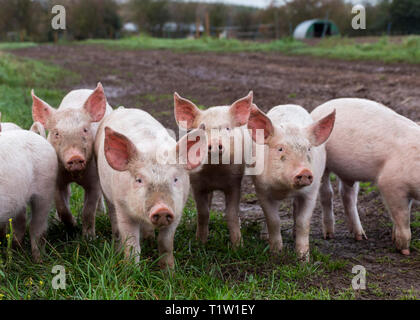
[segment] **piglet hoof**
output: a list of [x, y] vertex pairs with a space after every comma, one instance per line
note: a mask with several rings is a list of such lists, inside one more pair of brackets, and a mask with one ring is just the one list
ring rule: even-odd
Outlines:
[[265, 232], [261, 232], [260, 235], [260, 239], [264, 241], [268, 241], [269, 239], [269, 234]]
[[42, 262], [43, 262], [39, 251], [32, 251], [32, 258], [34, 262], [34, 263], [38, 264], [42, 264]]
[[71, 226], [65, 225], [65, 230], [67, 234], [71, 237], [76, 237], [74, 236], [78, 235], [79, 231], [77, 227], [78, 226]]
[[206, 244], [208, 239], [208, 235], [207, 234], [203, 234], [198, 232], [196, 234], [196, 240], [200, 242], [202, 244]]
[[35, 264], [43, 264], [43, 261], [41, 257], [35, 257], [37, 258], [34, 257], [33, 259]]
[[410, 253], [410, 249], [409, 251], [411, 237], [409, 228], [408, 230], [401, 230], [394, 228], [393, 229], [393, 241], [397, 250], [398, 251], [402, 254], [405, 255], [409, 255]]
[[70, 214], [60, 214], [56, 209], [56, 215], [55, 213], [56, 218], [63, 222], [67, 229], [76, 228], [77, 224], [77, 223], [74, 217]]
[[281, 253], [283, 248], [283, 244], [281, 243], [270, 243], [270, 252], [272, 256], [276, 256], [280, 254]]
[[354, 236], [355, 240], [358, 241], [366, 240], [368, 239], [365, 233], [364, 232], [363, 230], [362, 233], [356, 233]]
[[22, 245], [22, 241], [21, 240], [13, 239], [12, 245], [12, 249], [14, 250], [23, 249]]
[[399, 252], [403, 255], [407, 256], [410, 255], [409, 242], [407, 245], [405, 240], [403, 244], [402, 244], [397, 241], [395, 241], [396, 248], [398, 252]]
[[310, 259], [309, 251], [305, 251], [307, 252], [299, 252], [297, 253], [298, 261], [301, 263], [309, 263]]
[[324, 240], [327, 240], [334, 239], [335, 235], [334, 237], [334, 232], [332, 231], [333, 232], [328, 231], [324, 231], [323, 234]]
[[120, 242], [120, 234], [118, 230], [116, 231], [112, 231], [112, 237], [116, 242]]
[[90, 241], [95, 239], [96, 235], [95, 234], [95, 229], [93, 228], [87, 228], [89, 229], [84, 229], [82, 232], [82, 233], [85, 238], [85, 239]]
[[410, 254], [410, 250], [408, 249], [403, 249], [399, 251], [402, 252], [400, 253], [406, 256], [409, 256]]
[[241, 238], [241, 240], [235, 243], [232, 243], [232, 248], [235, 250], [237, 250], [243, 247], [243, 241]]
[[173, 257], [171, 258], [165, 258], [167, 259], [162, 258], [159, 262], [159, 266], [161, 270], [173, 271], [175, 263], [174, 264], [174, 259]]
[[235, 239], [231, 239], [232, 247], [233, 249], [237, 249], [243, 247], [243, 239], [239, 236], [240, 237], [235, 237]]

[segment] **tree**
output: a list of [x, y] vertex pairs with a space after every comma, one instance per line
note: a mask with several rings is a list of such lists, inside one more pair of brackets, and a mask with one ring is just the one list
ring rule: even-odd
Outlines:
[[420, 2], [417, 0], [400, 0], [396, 1], [394, 0], [390, 5], [390, 15], [392, 23], [393, 29], [403, 34], [420, 33]]
[[175, 22], [180, 23], [185, 23], [187, 24], [194, 23], [196, 19], [196, 15], [197, 9], [198, 4], [193, 2], [173, 1], [169, 3], [169, 5], [170, 19]]
[[33, 24], [33, 17], [32, 12], [38, 4], [28, 0], [3, 0], [0, 2], [1, 12], [0, 17], [2, 21], [1, 24], [3, 33], [13, 31], [18, 32], [19, 36], [19, 40], [22, 41], [31, 33], [31, 27]]
[[120, 16], [118, 14], [118, 4], [113, 0], [74, 0], [68, 10], [68, 24], [69, 31], [76, 39], [80, 40], [88, 38], [113, 38], [121, 28], [122, 24]]
[[256, 16], [254, 10], [247, 8], [242, 8], [238, 10], [234, 16], [234, 25], [240, 27], [241, 31], [246, 31], [244, 32], [250, 31], [255, 21]]
[[156, 29], [158, 29], [160, 35], [163, 27], [163, 25], [170, 20], [169, 4], [169, 0], [131, 0], [130, 5], [132, 9], [134, 21], [138, 24], [139, 28], [152, 32]]
[[213, 28], [220, 28], [226, 25], [226, 21], [228, 17], [228, 9], [226, 5], [219, 3], [221, 4], [215, 4], [210, 6], [209, 10], [210, 26]]

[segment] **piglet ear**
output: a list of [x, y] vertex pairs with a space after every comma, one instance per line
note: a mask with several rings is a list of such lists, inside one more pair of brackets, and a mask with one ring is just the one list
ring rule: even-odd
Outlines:
[[194, 128], [195, 121], [197, 117], [201, 114], [201, 112], [194, 103], [186, 99], [181, 97], [178, 93], [174, 92], [174, 112], [176, 121], [179, 126], [184, 129], [187, 130]]
[[[248, 128], [251, 132], [252, 139], [256, 142], [262, 144], [267, 144], [272, 136], [274, 135], [274, 128], [270, 119], [253, 103], [248, 121]], [[264, 139], [260, 142], [260, 137]], [[260, 132], [261, 136], [259, 135], [258, 131]]]
[[334, 108], [334, 111], [325, 117], [311, 125], [307, 128], [308, 138], [310, 142], [313, 146], [318, 146], [326, 142], [330, 135], [333, 129], [335, 121], [336, 111]]
[[245, 97], [238, 100], [232, 104], [229, 111], [231, 115], [232, 121], [234, 127], [239, 127], [247, 124], [247, 123], [250, 113], [253, 100], [253, 93], [251, 90], [248, 95]]
[[85, 110], [87, 111], [91, 118], [92, 123], [93, 122], [97, 122], [101, 121], [105, 114], [106, 110], [107, 102], [103, 87], [101, 83], [99, 82], [96, 88], [88, 98], [86, 101], [84, 105]]
[[40, 135], [44, 138], [46, 138], [46, 134], [44, 126], [39, 122], [34, 122], [30, 128], [29, 131], [35, 132], [36, 133]]
[[115, 131], [108, 127], [105, 127], [105, 132], [104, 151], [106, 159], [109, 165], [114, 169], [118, 171], [124, 171], [128, 170], [130, 161], [138, 158], [138, 153], [136, 148], [134, 144], [125, 136]]
[[41, 123], [43, 126], [47, 128], [47, 125], [48, 121], [55, 111], [50, 105], [39, 98], [34, 94], [34, 90], [32, 88], [31, 95], [33, 100], [32, 109], [32, 116], [34, 121], [37, 122]]
[[183, 136], [177, 144], [176, 149], [178, 157], [181, 163], [185, 164], [185, 168], [188, 170], [192, 170], [200, 166], [203, 162], [204, 158], [207, 154], [207, 148], [208, 144], [204, 124], [201, 124], [199, 128], [190, 132]]

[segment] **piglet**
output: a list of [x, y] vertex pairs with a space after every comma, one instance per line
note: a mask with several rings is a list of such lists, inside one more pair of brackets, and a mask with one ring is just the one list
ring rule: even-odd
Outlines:
[[84, 188], [85, 192], [84, 206], [82, 211], [83, 231], [84, 236], [93, 237], [95, 234], [95, 214], [101, 194], [96, 162], [93, 156], [93, 147], [99, 122], [106, 115], [110, 113], [112, 109], [107, 102], [102, 85], [99, 82], [95, 90], [80, 89], [72, 91], [65, 96], [58, 109], [54, 109], [32, 92], [33, 103], [32, 108], [33, 121], [40, 123], [43, 127], [49, 131], [47, 139], [53, 146], [56, 151], [59, 162], [59, 167], [55, 200], [58, 215], [68, 228], [73, 228], [76, 224], [69, 207], [70, 189], [70, 183], [75, 182]]
[[41, 259], [40, 250], [44, 244], [43, 235], [47, 228], [48, 214], [53, 202], [58, 166], [56, 153], [53, 147], [42, 137], [32, 132], [25, 130], [11, 130], [0, 133], [0, 227], [3, 234], [11, 218], [14, 231], [14, 239], [21, 247], [26, 227], [26, 207], [30, 205], [32, 215], [30, 226], [31, 246], [33, 259], [38, 263]]
[[336, 174], [340, 182], [340, 192], [348, 222], [349, 230], [354, 236], [356, 240], [361, 240], [366, 236], [361, 224], [357, 209], [358, 181], [376, 182], [394, 223], [392, 237], [397, 249], [404, 255], [408, 255], [411, 237], [410, 222], [410, 210], [412, 199], [420, 200], [420, 127], [414, 122], [379, 103], [364, 99], [346, 98], [332, 100], [316, 108], [311, 115], [315, 120], [320, 119], [335, 109], [337, 113], [335, 128], [326, 146], [327, 154], [327, 163], [320, 192], [323, 209], [323, 229], [325, 238], [332, 238], [334, 234], [333, 193], [329, 177], [331, 171]]
[[[25, 228], [26, 224], [26, 211], [22, 212], [16, 216], [13, 220], [12, 224], [14, 230], [22, 230], [22, 228]], [[0, 132], [3, 132], [17, 130], [23, 130], [21, 127], [13, 123], [9, 122], [5, 122], [1, 123], [1, 117], [2, 115], [0, 111]], [[5, 224], [1, 225], [0, 223], [0, 238], [4, 238], [6, 234], [7, 225]], [[16, 238], [22, 238], [23, 240], [23, 233]], [[15, 240], [14, 245], [15, 245], [21, 242], [20, 241], [16, 241]]]
[[281, 234], [280, 221], [278, 209], [281, 200], [288, 198], [293, 198], [294, 232], [298, 258], [308, 261], [309, 257], [309, 244], [310, 222], [315, 205], [325, 165], [326, 155], [324, 144], [328, 138], [334, 126], [335, 113], [333, 112], [317, 122], [313, 122], [309, 113], [301, 107], [296, 105], [283, 105], [272, 108], [266, 115], [254, 105], [253, 106], [248, 122], [252, 138], [257, 144], [264, 144], [264, 151], [257, 153], [257, 161], [264, 162], [264, 168], [261, 174], [253, 176], [253, 181], [256, 189], [256, 193], [265, 215], [268, 229], [270, 250], [274, 253], [281, 251], [283, 246]]
[[[104, 119], [101, 123], [95, 145], [101, 186], [107, 203], [114, 236], [119, 238], [124, 248], [126, 257], [133, 255], [138, 262], [140, 251], [140, 238], [147, 238], [154, 237], [154, 230], [159, 229], [158, 242], [158, 247], [161, 258], [159, 263], [162, 268], [174, 266], [173, 245], [175, 231], [181, 219], [183, 209], [188, 197], [190, 185], [188, 171], [199, 169], [202, 160], [206, 154], [207, 142], [204, 134], [195, 138], [197, 131], [192, 132], [185, 136], [177, 143], [163, 126], [149, 114], [139, 109], [129, 109], [119, 108]], [[181, 161], [164, 161], [166, 157], [171, 159], [176, 153]]]
[[[208, 142], [208, 153], [206, 161], [201, 171], [190, 174], [194, 199], [196, 203], [198, 216], [196, 237], [203, 243], [207, 242], [209, 231], [208, 226], [212, 195], [215, 190], [219, 190], [224, 193], [226, 201], [226, 219], [230, 234], [231, 243], [236, 247], [241, 244], [241, 236], [239, 214], [239, 208], [242, 179], [245, 171], [244, 150], [243, 146], [247, 123], [253, 99], [253, 93], [251, 92], [245, 97], [238, 100], [229, 106], [217, 106], [201, 110], [192, 102], [176, 93], [174, 95], [174, 112], [176, 121], [180, 129], [187, 130], [197, 129], [201, 123], [205, 125]], [[235, 157], [240, 160], [235, 162]]]

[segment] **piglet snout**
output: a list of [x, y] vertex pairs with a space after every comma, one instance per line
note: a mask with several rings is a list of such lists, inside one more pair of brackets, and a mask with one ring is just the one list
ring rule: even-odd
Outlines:
[[294, 179], [294, 183], [295, 187], [299, 187], [297, 188], [308, 186], [312, 184], [313, 180], [313, 175], [311, 171], [307, 169], [304, 169], [299, 172], [299, 173], [295, 175]]
[[208, 146], [208, 152], [211, 153], [222, 153], [224, 150], [223, 146], [220, 142], [218, 143], [210, 143]]
[[174, 215], [171, 209], [170, 209], [166, 206], [162, 204], [157, 204], [151, 209], [149, 217], [153, 225], [157, 227], [161, 227], [170, 225], [174, 220]]
[[67, 161], [66, 162], [66, 169], [69, 171], [77, 171], [84, 170], [86, 165], [86, 161], [84, 156], [80, 153], [76, 151], [72, 152], [69, 152], [69, 156]]

